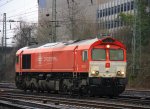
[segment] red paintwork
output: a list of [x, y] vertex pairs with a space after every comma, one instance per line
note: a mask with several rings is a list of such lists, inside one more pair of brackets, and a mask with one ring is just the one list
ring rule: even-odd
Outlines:
[[[80, 72], [80, 73], [89, 71], [89, 62], [92, 61], [91, 54], [91, 50], [94, 48], [105, 48], [107, 53], [109, 48], [106, 48], [106, 45], [108, 44], [111, 46], [109, 47], [115, 49], [119, 48], [122, 48], [124, 51], [124, 61], [126, 61], [126, 49], [124, 45], [120, 42], [118, 40], [111, 38], [116, 41], [113, 43], [106, 43], [102, 42], [102, 40], [106, 39], [105, 37], [104, 39], [98, 40], [92, 43], [84, 43], [80, 42], [78, 45], [78, 43], [70, 44], [71, 45], [58, 44], [55, 46], [39, 48], [25, 49], [21, 49], [17, 51], [16, 56], [19, 56], [19, 63], [16, 63], [16, 72]], [[22, 69], [22, 55], [25, 54], [31, 54], [31, 69]], [[88, 50], [88, 61], [82, 61], [82, 51], [84, 50]], [[109, 56], [107, 55], [106, 63], [109, 63]], [[106, 37], [109, 38], [111, 37]]]

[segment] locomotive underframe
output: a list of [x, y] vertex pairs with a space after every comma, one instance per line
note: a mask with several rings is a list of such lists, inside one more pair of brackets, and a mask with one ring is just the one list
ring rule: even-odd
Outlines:
[[83, 73], [76, 73], [76, 76], [75, 74], [70, 72], [66, 73], [61, 72], [59, 73], [52, 73], [54, 72], [49, 73], [45, 72], [46, 73], [30, 72], [26, 72], [18, 73], [17, 71], [16, 76], [16, 84], [17, 88], [27, 91], [26, 90], [34, 91], [35, 90], [39, 92], [42, 91], [42, 92], [46, 91], [51, 92], [56, 92], [69, 94], [71, 93], [75, 94], [76, 93], [81, 94], [100, 95], [106, 95], [115, 96], [121, 93], [125, 90], [126, 82], [126, 78], [106, 78], [88, 77], [88, 73], [87, 72]]

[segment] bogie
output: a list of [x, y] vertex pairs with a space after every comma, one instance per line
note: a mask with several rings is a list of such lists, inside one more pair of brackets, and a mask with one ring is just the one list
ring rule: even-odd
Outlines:
[[[55, 79], [51, 78], [47, 79], [48, 78], [34, 78], [39, 76], [37, 75], [41, 75], [39, 74], [33, 75], [35, 74], [30, 74], [26, 73], [21, 75], [16, 75], [16, 86], [21, 89], [25, 91], [29, 90], [31, 92], [35, 91], [38, 92], [58, 93], [65, 94], [75, 95], [79, 95], [98, 96], [104, 95], [111, 96], [116, 96], [121, 93], [125, 90], [125, 85], [119, 88], [116, 85], [116, 89], [115, 87], [111, 87], [111, 89], [108, 88], [101, 85], [100, 87], [99, 87], [93, 83], [91, 83], [88, 81], [92, 78], [74, 78], [59, 78]], [[100, 82], [99, 85], [101, 84]], [[94, 80], [95, 82], [95, 79]]]

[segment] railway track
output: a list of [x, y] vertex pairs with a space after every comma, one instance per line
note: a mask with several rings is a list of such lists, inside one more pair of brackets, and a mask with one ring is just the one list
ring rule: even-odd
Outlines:
[[[66, 109], [75, 108], [90, 108], [115, 109], [119, 109], [123, 108], [128, 109], [150, 109], [150, 99], [149, 95], [150, 93], [148, 91], [144, 94], [143, 95], [145, 96], [143, 96], [138, 93], [143, 93], [139, 91], [138, 92], [134, 91], [129, 92], [128, 89], [125, 93], [118, 97], [110, 99], [111, 98], [103, 97], [102, 98], [96, 97], [81, 97], [80, 99], [77, 97], [68, 97], [67, 95], [63, 95], [43, 93], [32, 93], [28, 92], [24, 93], [23, 91], [17, 90], [14, 87], [14, 90], [8, 90], [9, 88], [8, 89], [0, 91], [0, 101], [1, 99], [4, 103], [9, 102], [18, 106], [18, 105], [25, 108], [28, 106], [28, 108], [56, 108], [60, 109], [64, 108]], [[139, 96], [135, 96], [135, 92], [137, 95], [141, 95]], [[130, 96], [132, 95], [133, 92], [134, 94], [134, 96]], [[1, 101], [0, 103], [1, 105]]]
[[60, 106], [50, 105], [52, 104], [46, 104], [39, 102], [31, 100], [23, 99], [18, 99], [5, 97], [1, 97], [0, 104], [2, 106], [7, 107], [11, 109], [14, 108], [12, 109], [17, 109], [15, 108], [20, 109], [60, 109]]
[[[57, 103], [57, 109], [59, 104], [59, 108], [65, 107], [66, 105], [73, 106], [80, 106], [90, 108], [98, 108], [117, 109], [123, 108], [132, 109], [150, 109], [150, 106], [141, 105], [133, 104], [136, 102], [134, 100], [134, 103], [132, 102], [133, 100], [127, 100], [128, 102], [123, 101], [125, 100], [117, 99], [110, 99], [112, 100], [104, 98], [100, 99], [101, 98], [97, 99], [84, 99], [86, 98], [82, 99], [72, 98], [58, 97], [42, 96], [40, 95], [36, 96], [38, 95], [21, 94], [7, 93], [3, 93], [5, 94], [1, 95], [0, 99], [9, 100], [7, 99], [12, 100], [10, 99], [17, 100], [24, 100], [29, 101], [27, 100], [33, 101], [37, 101], [35, 102], [47, 104], [56, 105]], [[137, 100], [136, 103], [138, 102]], [[139, 102], [141, 102], [140, 100]], [[147, 102], [149, 102], [148, 100]], [[119, 100], [121, 101], [118, 101]]]
[[145, 99], [143, 98], [150, 99], [150, 90], [137, 90], [129, 89], [131, 90], [127, 89], [123, 94], [121, 94], [122, 97], [126, 97], [130, 98], [128, 97], [132, 98], [136, 98], [134, 97], [139, 98], [140, 98], [143, 99], [141, 98]]

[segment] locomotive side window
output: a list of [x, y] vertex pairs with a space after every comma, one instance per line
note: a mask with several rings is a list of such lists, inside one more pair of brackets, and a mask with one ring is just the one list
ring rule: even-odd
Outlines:
[[83, 61], [87, 61], [88, 59], [88, 51], [86, 50], [82, 52], [82, 59]]
[[31, 55], [30, 54], [26, 54], [22, 56], [22, 69], [30, 69], [31, 67]]
[[107, 50], [103, 49], [96, 48], [92, 50], [92, 60], [96, 60], [94, 61], [101, 60], [106, 60], [106, 51]]
[[16, 56], [16, 62], [18, 65], [19, 60], [19, 56]]
[[123, 50], [121, 49], [110, 49], [110, 60], [112, 60], [116, 61], [120, 60], [120, 61], [124, 59]]

